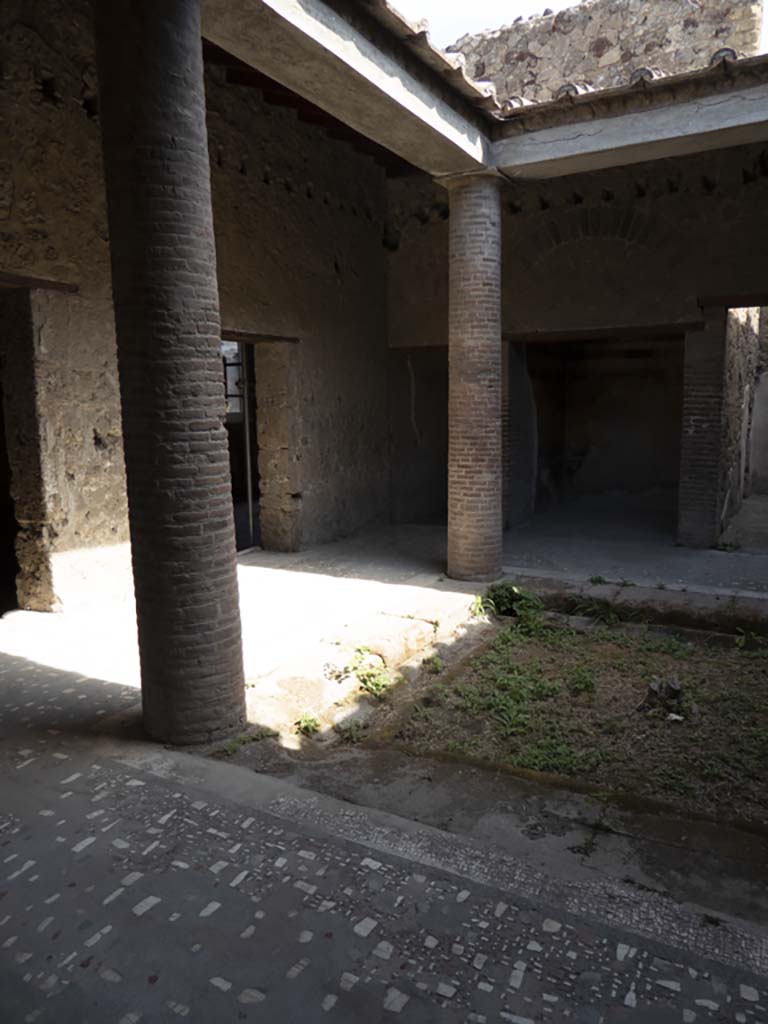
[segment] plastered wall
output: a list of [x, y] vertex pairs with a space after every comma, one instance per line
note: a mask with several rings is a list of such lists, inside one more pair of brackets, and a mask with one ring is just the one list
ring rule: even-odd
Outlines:
[[[386, 383], [385, 194], [384, 172], [370, 159], [327, 137], [321, 128], [301, 123], [292, 110], [268, 106], [257, 90], [225, 85], [217, 68], [207, 76], [214, 213], [223, 323], [225, 328], [294, 340], [296, 397], [271, 413], [277, 424], [275, 437], [265, 446], [272, 464], [295, 514], [294, 542], [304, 544], [341, 535], [387, 514], [389, 476]], [[35, 321], [32, 336], [40, 458], [45, 471], [41, 516], [44, 553], [62, 570], [37, 604], [51, 606], [66, 598], [70, 576], [87, 588], [86, 552], [114, 550], [128, 539], [107, 226], [90, 9], [85, 0], [11, 0], [0, 8], [0, 271], [75, 285], [77, 293], [35, 290]], [[39, 568], [30, 561], [21, 567], [31, 581]], [[280, 437], [298, 438], [289, 456]], [[284, 417], [292, 416], [288, 435]]]
[[[272, 359], [261, 373], [274, 373], [272, 392], [281, 391], [285, 398], [272, 403], [267, 421], [257, 422], [262, 451], [260, 473], [272, 508], [282, 504], [302, 545], [341, 536], [387, 514], [389, 466], [386, 377], [387, 365], [386, 252], [382, 245], [386, 198], [384, 171], [371, 159], [328, 138], [321, 128], [302, 123], [292, 109], [267, 105], [255, 89], [224, 84], [218, 69], [208, 74], [209, 142], [213, 166], [213, 196], [222, 319], [225, 329], [291, 340], [290, 362], [283, 362], [286, 379], [281, 382]], [[257, 398], [260, 359], [257, 354]]]
[[[9, 2], [0, 6], [0, 133], [0, 270], [78, 286], [77, 295], [51, 291], [34, 291], [30, 360], [34, 362], [39, 455], [44, 472], [36, 515], [37, 553], [33, 558], [23, 546], [19, 558], [31, 590], [24, 581], [19, 592], [27, 606], [44, 606], [55, 600], [41, 576], [39, 558], [43, 549], [53, 558], [72, 549], [116, 544], [128, 539], [107, 237], [99, 130], [96, 116], [96, 80], [87, 4], [50, 2]], [[27, 486], [19, 477], [32, 470], [23, 462], [16, 462], [13, 486], [22, 492]], [[30, 345], [30, 338], [11, 337], [5, 331], [5, 344]], [[4, 379], [6, 393], [29, 384]]]
[[[708, 154], [539, 182], [510, 183], [504, 194], [503, 316], [505, 332], [511, 337], [539, 333], [608, 330], [620, 326], [684, 325], [701, 319], [701, 303], [711, 298], [765, 293], [763, 267], [768, 259], [768, 150], [760, 146], [747, 146]], [[397, 346], [445, 344], [447, 336], [447, 253], [446, 192], [425, 177], [390, 182], [389, 259], [390, 344]]]

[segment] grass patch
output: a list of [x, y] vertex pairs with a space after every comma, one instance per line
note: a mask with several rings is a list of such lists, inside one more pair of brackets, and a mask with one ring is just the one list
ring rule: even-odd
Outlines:
[[[604, 606], [597, 606], [601, 628], [585, 635], [546, 621], [537, 602], [514, 595], [513, 620], [457, 675], [432, 683], [417, 705], [404, 711], [396, 726], [397, 737], [419, 752], [468, 755], [493, 765], [557, 774], [593, 784], [599, 789], [669, 802], [683, 810], [731, 819], [737, 817], [768, 823], [768, 645], [757, 645], [753, 636], [738, 637], [732, 647], [710, 647], [652, 635], [630, 636], [618, 629]], [[683, 691], [673, 707], [645, 702], [652, 681], [678, 679]], [[489, 594], [494, 604], [510, 595]]]
[[216, 752], [219, 756], [233, 756], [246, 746], [270, 738], [275, 738], [279, 736], [278, 732], [267, 727], [261, 727], [245, 733], [240, 734], [226, 742], [222, 748]]
[[570, 693], [577, 696], [586, 694], [592, 696], [595, 691], [595, 682], [592, 669], [587, 665], [576, 665], [567, 675], [566, 681]]

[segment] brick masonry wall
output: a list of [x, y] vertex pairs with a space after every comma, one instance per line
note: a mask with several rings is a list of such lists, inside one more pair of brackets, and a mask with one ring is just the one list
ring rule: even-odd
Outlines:
[[549, 101], [563, 83], [586, 83], [598, 90], [627, 84], [633, 69], [652, 66], [667, 75], [707, 66], [712, 55], [723, 47], [733, 48], [740, 55], [751, 56], [759, 52], [763, 3], [748, 0], [588, 0], [555, 14], [518, 20], [494, 31], [464, 36], [448, 49], [465, 54], [469, 73], [477, 78], [494, 81], [501, 99], [518, 96], [537, 102]]
[[706, 310], [706, 325], [703, 330], [689, 333], [685, 345], [684, 391], [678, 537], [681, 543], [695, 547], [709, 547], [716, 544], [729, 521], [741, 506], [745, 480], [750, 408], [757, 366], [759, 310]]
[[678, 540], [682, 544], [693, 547], [711, 547], [719, 540], [721, 517], [721, 458], [723, 435], [723, 385], [725, 369], [725, 346], [726, 314], [724, 310], [710, 311], [705, 329], [687, 335], [685, 345], [683, 418], [679, 498]]

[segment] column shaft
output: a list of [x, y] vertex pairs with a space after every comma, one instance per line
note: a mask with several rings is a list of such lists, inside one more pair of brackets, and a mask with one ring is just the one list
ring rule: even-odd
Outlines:
[[502, 440], [501, 417], [502, 379], [501, 342], [501, 221], [500, 180], [489, 175], [460, 179], [450, 184], [449, 423], [448, 546], [448, 575], [457, 579], [491, 579], [500, 575], [502, 556]]
[[220, 326], [206, 125], [199, 0], [97, 0], [94, 5], [113, 282], [133, 564], [136, 595], [145, 726], [152, 736], [173, 743], [195, 743], [236, 731], [244, 721], [244, 690], [232, 503], [220, 351]]

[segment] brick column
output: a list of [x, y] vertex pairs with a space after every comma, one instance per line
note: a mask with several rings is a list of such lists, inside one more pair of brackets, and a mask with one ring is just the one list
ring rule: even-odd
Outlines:
[[181, 744], [205, 741], [239, 730], [244, 720], [244, 689], [232, 502], [220, 353], [220, 327], [207, 141], [199, 0], [98, 0], [94, 5], [128, 496], [146, 730], [157, 739]]
[[724, 400], [727, 311], [723, 309], [705, 310], [706, 324], [704, 330], [688, 333], [685, 340], [682, 442], [678, 513], [678, 540], [681, 545], [699, 548], [711, 547], [718, 542], [721, 531], [721, 490], [724, 431]]
[[448, 575], [456, 579], [491, 579], [500, 575], [502, 558], [502, 453], [501, 230], [500, 179], [489, 174], [448, 180], [450, 199], [449, 399]]

